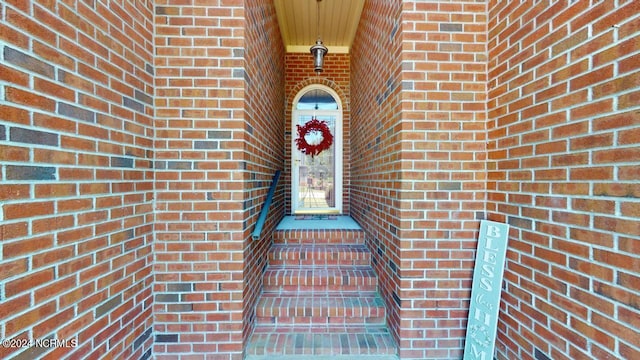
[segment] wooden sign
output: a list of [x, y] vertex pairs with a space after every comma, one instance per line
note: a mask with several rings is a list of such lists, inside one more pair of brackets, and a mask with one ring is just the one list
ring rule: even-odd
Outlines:
[[473, 278], [470, 306], [468, 318], [464, 356], [463, 360], [492, 360], [494, 355], [501, 290], [508, 238], [509, 225], [490, 221], [482, 220], [481, 222]]

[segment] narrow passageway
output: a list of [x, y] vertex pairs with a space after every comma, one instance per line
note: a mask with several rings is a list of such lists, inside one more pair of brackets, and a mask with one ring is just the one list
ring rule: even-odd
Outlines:
[[[552, 0], [514, 1], [430, 0], [1, 0], [0, 5], [0, 339], [19, 346], [0, 346], [1, 359], [242, 360], [247, 356], [303, 358], [285, 351], [318, 353], [316, 359], [360, 356], [403, 359], [461, 359], [464, 352], [480, 223], [484, 219], [509, 225], [503, 282], [498, 317], [495, 343], [495, 359], [640, 359], [638, 324], [640, 217], [640, 26], [640, 0]], [[275, 173], [282, 174], [261, 233], [252, 236]], [[328, 52], [310, 52], [319, 39]], [[303, 148], [315, 154], [312, 160], [298, 156]], [[312, 132], [308, 138], [298, 135], [298, 125]]]

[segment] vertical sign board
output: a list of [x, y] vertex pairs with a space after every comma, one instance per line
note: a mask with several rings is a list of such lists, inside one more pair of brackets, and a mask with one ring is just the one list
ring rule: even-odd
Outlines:
[[496, 337], [501, 288], [506, 254], [509, 226], [506, 224], [483, 220], [481, 221], [475, 265], [474, 268], [471, 297], [466, 336], [464, 355], [464, 360], [492, 360], [494, 355], [494, 349]]

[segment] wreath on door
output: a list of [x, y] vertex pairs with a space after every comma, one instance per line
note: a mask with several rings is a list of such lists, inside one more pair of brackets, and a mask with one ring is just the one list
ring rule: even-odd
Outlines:
[[314, 117], [302, 126], [297, 125], [297, 132], [298, 136], [295, 140], [298, 149], [305, 154], [313, 157], [319, 154], [323, 151], [330, 148], [333, 143], [333, 136], [326, 122], [318, 120], [318, 119]]

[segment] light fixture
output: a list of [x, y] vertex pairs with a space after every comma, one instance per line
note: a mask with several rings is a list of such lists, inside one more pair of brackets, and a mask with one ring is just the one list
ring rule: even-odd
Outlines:
[[319, 17], [320, 11], [319, 7], [321, 0], [317, 0], [317, 22], [316, 20], [317, 28], [317, 39], [315, 44], [310, 49], [311, 54], [313, 55], [314, 63], [314, 71], [318, 74], [323, 71], [323, 65], [324, 57], [328, 52], [327, 46], [324, 46], [320, 36], [320, 28]]

